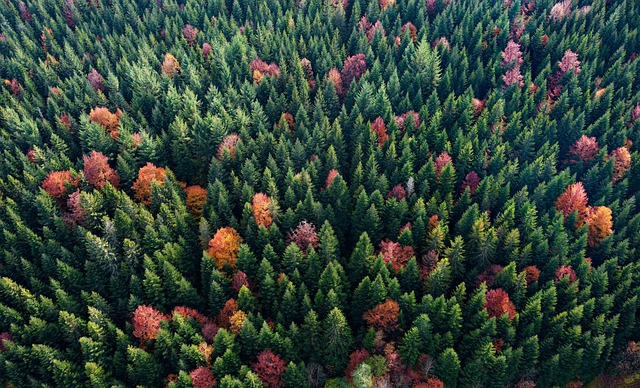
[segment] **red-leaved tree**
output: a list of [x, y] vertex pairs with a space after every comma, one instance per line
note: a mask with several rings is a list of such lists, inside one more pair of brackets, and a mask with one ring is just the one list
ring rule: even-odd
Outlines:
[[198, 29], [194, 27], [189, 24], [186, 24], [182, 29], [182, 33], [189, 46], [193, 46], [195, 42], [196, 36], [199, 31]]
[[96, 91], [100, 90], [104, 92], [103, 77], [94, 69], [87, 75], [87, 79], [91, 87]]
[[582, 137], [575, 142], [569, 149], [569, 154], [585, 162], [589, 161], [595, 158], [600, 150], [598, 143], [595, 137], [587, 137], [586, 135], [582, 135]]
[[48, 174], [42, 184], [43, 189], [52, 197], [57, 199], [61, 199], [67, 196], [70, 192], [75, 190], [80, 185], [80, 181], [73, 176], [69, 170], [63, 171], [55, 171]]
[[248, 278], [246, 274], [242, 271], [237, 271], [234, 275], [232, 282], [232, 288], [237, 292], [239, 292], [243, 285], [244, 286], [250, 289]]
[[482, 272], [478, 276], [476, 282], [479, 285], [484, 282], [486, 283], [487, 287], [490, 287], [497, 277], [497, 275], [505, 268], [501, 265], [497, 264], [493, 264], [488, 267]]
[[358, 81], [363, 74], [367, 71], [366, 58], [364, 54], [360, 53], [349, 57], [344, 61], [343, 68], [341, 72], [341, 77], [343, 84], [344, 91], [350, 87], [352, 81]]
[[398, 328], [398, 316], [400, 308], [397, 302], [388, 298], [385, 302], [380, 304], [364, 313], [363, 317], [369, 327], [388, 333], [392, 332]]
[[164, 185], [164, 179], [166, 175], [165, 168], [157, 167], [148, 161], [147, 164], [140, 168], [136, 181], [133, 183], [132, 188], [134, 191], [134, 197], [142, 203], [147, 205], [151, 203], [151, 190], [152, 184]]
[[562, 278], [567, 277], [568, 277], [570, 282], [574, 282], [577, 280], [577, 276], [575, 272], [570, 265], [561, 265], [556, 271], [554, 277], [554, 281], [555, 283], [559, 282]]
[[0, 333], [0, 352], [4, 352], [6, 350], [5, 345], [5, 341], [8, 342], [12, 342], [13, 340], [13, 336], [8, 332], [2, 332], [4, 333]]
[[394, 242], [387, 238], [380, 243], [380, 252], [382, 255], [383, 260], [385, 264], [390, 264], [394, 272], [396, 272], [405, 267], [409, 259], [414, 256], [414, 252], [412, 246], [402, 246], [399, 242]]
[[242, 242], [242, 239], [238, 232], [232, 227], [224, 227], [217, 230], [214, 236], [209, 243], [208, 255], [212, 258], [217, 267], [221, 269], [226, 266], [229, 266], [235, 268], [237, 253]]
[[460, 191], [464, 193], [464, 192], [468, 186], [471, 195], [474, 195], [475, 192], [480, 183], [480, 181], [479, 177], [475, 171], [470, 171], [465, 177], [460, 187]]
[[225, 151], [229, 152], [231, 158], [235, 158], [236, 149], [237, 145], [240, 140], [239, 135], [233, 133], [226, 136], [223, 140], [219, 146], [217, 155], [218, 159], [222, 159], [223, 155], [224, 155]]
[[92, 186], [100, 188], [105, 186], [108, 181], [115, 187], [118, 187], [119, 177], [116, 171], [108, 165], [108, 157], [100, 152], [92, 151], [90, 155], [83, 155], [84, 167], [83, 171], [87, 180]]
[[402, 185], [398, 184], [391, 189], [387, 195], [387, 198], [395, 198], [398, 202], [405, 198], [406, 196], [406, 191]]
[[498, 318], [503, 316], [503, 315], [507, 314], [509, 319], [513, 320], [517, 312], [513, 303], [510, 301], [509, 296], [504, 290], [500, 289], [494, 289], [496, 290], [491, 290], [486, 294], [484, 306], [486, 309], [489, 316]]
[[206, 43], [203, 43], [201, 51], [204, 59], [208, 59], [209, 56], [211, 52], [212, 47], [211, 46], [209, 43], [205, 42]]
[[352, 374], [362, 362], [364, 362], [371, 355], [369, 351], [365, 349], [359, 349], [352, 352], [349, 357], [349, 361], [345, 369], [345, 375], [349, 381], [349, 382], [353, 382]]
[[306, 253], [310, 246], [317, 250], [318, 246], [318, 237], [317, 233], [316, 228], [313, 224], [306, 221], [301, 221], [298, 225], [295, 230], [291, 231], [288, 235], [288, 241], [296, 244], [300, 249], [302, 251]]
[[191, 378], [193, 388], [212, 388], [217, 386], [217, 382], [214, 377], [213, 372], [208, 367], [202, 366], [196, 369], [195, 369], [188, 374]]
[[377, 142], [379, 147], [382, 148], [388, 139], [389, 138], [384, 120], [380, 117], [377, 117], [370, 125], [370, 131], [376, 134]]
[[435, 164], [436, 176], [440, 176], [442, 172], [442, 171], [447, 164], [452, 163], [452, 159], [449, 154], [445, 151], [443, 151], [443, 152], [439, 154], [437, 158], [435, 160]]
[[420, 127], [421, 123], [420, 119], [419, 114], [412, 110], [410, 110], [400, 115], [395, 117], [396, 122], [400, 130], [403, 131], [407, 128], [406, 127], [407, 120], [412, 120], [413, 122], [414, 128], [416, 128]]
[[331, 169], [333, 170], [330, 170], [327, 177], [326, 182], [325, 188], [328, 188], [333, 182], [335, 178], [339, 175], [340, 175], [338, 171], [335, 169]]
[[80, 201], [81, 199], [81, 194], [80, 190], [76, 190], [75, 192], [70, 195], [67, 200], [67, 210], [62, 217], [64, 222], [69, 226], [80, 223], [84, 221], [86, 212]]
[[339, 96], [342, 98], [344, 97], [346, 93], [344, 88], [343, 87], [343, 82], [342, 77], [340, 73], [337, 69], [338, 68], [334, 68], [329, 71], [328, 76], [328, 80], [333, 84], [337, 94]]
[[588, 199], [587, 195], [581, 182], [577, 182], [577, 183], [569, 185], [565, 191], [558, 197], [555, 203], [555, 206], [558, 211], [562, 212], [565, 218], [576, 210], [578, 213], [578, 217], [577, 226], [581, 226], [583, 223], [586, 216]]
[[257, 224], [268, 228], [270, 227], [273, 221], [271, 210], [271, 200], [266, 194], [262, 193], [258, 193], [253, 196], [252, 204], [252, 208], [255, 220]]
[[266, 388], [278, 388], [282, 386], [283, 381], [282, 376], [287, 367], [286, 362], [278, 355], [268, 349], [263, 351], [257, 356], [257, 360], [252, 364], [252, 368], [261, 380]]
[[135, 309], [132, 323], [134, 328], [133, 335], [142, 342], [155, 339], [161, 327], [161, 322], [170, 320], [170, 318], [153, 307], [149, 305], [140, 305]]
[[535, 282], [538, 281], [541, 271], [535, 266], [528, 266], [523, 269], [524, 274], [525, 272], [525, 277], [527, 285], [530, 285]]

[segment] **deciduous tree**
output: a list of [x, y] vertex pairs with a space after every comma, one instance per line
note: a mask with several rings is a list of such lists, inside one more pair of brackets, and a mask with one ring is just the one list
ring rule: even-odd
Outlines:
[[100, 152], [92, 151], [89, 156], [85, 155], [83, 156], [84, 166], [83, 170], [85, 177], [90, 184], [95, 187], [100, 188], [105, 186], [108, 181], [115, 187], [117, 187], [119, 182], [119, 177], [115, 169], [111, 168], [108, 163], [109, 158]]
[[142, 203], [147, 205], [151, 203], [151, 190], [152, 184], [157, 184], [163, 186], [166, 173], [165, 168], [157, 167], [148, 161], [145, 166], [141, 167], [138, 173], [138, 176], [132, 187], [135, 193], [135, 198]]
[[212, 258], [217, 267], [221, 269], [226, 266], [235, 267], [236, 259], [238, 251], [242, 242], [242, 238], [234, 228], [230, 227], [223, 227], [217, 231], [209, 243], [208, 255]]

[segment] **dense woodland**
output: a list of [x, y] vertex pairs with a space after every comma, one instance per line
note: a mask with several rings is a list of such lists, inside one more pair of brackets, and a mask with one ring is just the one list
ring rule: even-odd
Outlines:
[[640, 253], [640, 162], [640, 67], [640, 0], [373, 0], [51, 0], [3, 0], [0, 11], [0, 386], [332, 387], [579, 387], [596, 379], [611, 387], [640, 377]]

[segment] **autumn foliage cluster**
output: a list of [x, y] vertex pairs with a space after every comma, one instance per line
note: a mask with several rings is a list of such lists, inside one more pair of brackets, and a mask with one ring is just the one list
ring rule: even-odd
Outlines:
[[222, 269], [227, 266], [235, 267], [236, 258], [242, 239], [236, 230], [230, 227], [224, 227], [217, 231], [209, 242], [209, 248], [207, 252], [208, 254], [213, 260], [217, 267]]

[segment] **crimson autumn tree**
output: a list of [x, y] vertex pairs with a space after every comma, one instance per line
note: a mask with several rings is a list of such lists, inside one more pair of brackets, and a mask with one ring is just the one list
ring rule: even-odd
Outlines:
[[234, 228], [230, 227], [223, 227], [217, 231], [209, 243], [208, 255], [212, 258], [217, 267], [221, 269], [226, 266], [235, 267], [237, 254], [241, 244], [242, 238]]
[[389, 138], [384, 120], [380, 117], [378, 117], [370, 124], [370, 129], [376, 136], [379, 148], [380, 147], [381, 149]]
[[295, 230], [291, 231], [288, 235], [288, 241], [295, 243], [299, 247], [302, 252], [307, 252], [308, 247], [312, 247], [317, 250], [319, 244], [318, 239], [316, 228], [313, 224], [306, 221], [301, 221], [298, 225]]
[[414, 256], [414, 252], [412, 246], [403, 246], [398, 242], [394, 242], [388, 239], [386, 239], [380, 243], [380, 253], [385, 264], [391, 264], [392, 270], [396, 272], [405, 267], [409, 259]]
[[148, 161], [145, 166], [141, 167], [138, 174], [137, 180], [133, 183], [132, 188], [135, 193], [135, 198], [142, 203], [147, 205], [151, 203], [151, 190], [152, 184], [164, 185], [164, 179], [166, 175], [165, 168], [157, 167]]
[[562, 278], [567, 277], [568, 277], [570, 282], [574, 282], [577, 280], [577, 276], [575, 272], [571, 266], [569, 265], [563, 265], [559, 267], [558, 267], [554, 275], [554, 281], [555, 283], [559, 282]]
[[191, 377], [192, 383], [193, 388], [212, 388], [217, 386], [217, 382], [214, 377], [213, 372], [208, 367], [202, 366], [190, 371], [189, 376]]
[[171, 318], [149, 305], [140, 305], [135, 310], [132, 322], [134, 330], [132, 334], [143, 342], [155, 339], [161, 327], [161, 322], [167, 321]]
[[578, 140], [571, 146], [569, 150], [569, 154], [576, 157], [581, 160], [585, 162], [589, 161], [595, 158], [599, 152], [600, 148], [597, 141], [595, 137], [587, 137], [586, 135], [582, 135], [582, 137]]
[[56, 171], [49, 173], [43, 182], [42, 186], [46, 193], [57, 199], [61, 199], [67, 196], [72, 191], [80, 185], [80, 181], [72, 175], [72, 173], [68, 170], [63, 171]]
[[83, 155], [84, 166], [83, 170], [85, 177], [90, 184], [95, 187], [100, 188], [105, 186], [108, 181], [115, 187], [118, 187], [119, 177], [116, 171], [108, 165], [109, 158], [100, 152], [92, 151], [90, 155]]
[[252, 204], [252, 208], [255, 220], [258, 225], [268, 228], [270, 227], [273, 221], [271, 210], [271, 200], [266, 194], [262, 193], [258, 193], [253, 196]]
[[287, 367], [286, 362], [278, 355], [268, 349], [263, 351], [257, 356], [257, 360], [252, 365], [252, 369], [259, 377], [266, 388], [278, 388], [282, 387], [282, 376]]
[[350, 86], [352, 81], [358, 81], [361, 76], [367, 71], [366, 59], [365, 55], [360, 53], [349, 57], [344, 61], [343, 68], [340, 74], [343, 85], [344, 90], [348, 90]]
[[486, 309], [489, 316], [499, 318], [506, 314], [510, 320], [514, 319], [517, 312], [513, 303], [510, 301], [509, 296], [504, 290], [500, 289], [494, 289], [496, 290], [491, 290], [486, 294], [484, 306]]
[[449, 154], [445, 151], [443, 151], [435, 160], [435, 166], [436, 174], [438, 177], [441, 175], [442, 171], [446, 165], [452, 163], [452, 159]]

